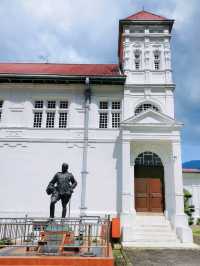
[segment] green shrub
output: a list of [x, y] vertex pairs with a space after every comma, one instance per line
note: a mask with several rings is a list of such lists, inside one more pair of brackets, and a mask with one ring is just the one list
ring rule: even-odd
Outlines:
[[192, 194], [188, 191], [184, 189], [184, 211], [188, 217], [188, 224], [191, 225], [194, 223], [194, 217], [193, 219], [192, 215], [195, 210], [195, 209], [194, 205], [190, 205], [189, 200], [192, 196]]
[[0, 241], [0, 245], [3, 245], [1, 246], [6, 245], [12, 245], [12, 243], [11, 239], [7, 238], [2, 239]]

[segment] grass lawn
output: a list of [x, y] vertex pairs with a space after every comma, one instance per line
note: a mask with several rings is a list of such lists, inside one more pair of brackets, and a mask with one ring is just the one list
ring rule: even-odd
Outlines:
[[192, 229], [194, 242], [195, 243], [199, 245], [200, 245], [200, 226], [199, 225], [195, 225], [191, 227], [193, 228]]
[[192, 229], [193, 235], [200, 236], [200, 226], [193, 226]]

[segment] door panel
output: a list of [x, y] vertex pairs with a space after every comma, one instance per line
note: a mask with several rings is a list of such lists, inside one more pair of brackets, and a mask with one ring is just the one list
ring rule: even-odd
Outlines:
[[149, 188], [150, 206], [150, 211], [153, 212], [161, 212], [163, 211], [163, 207], [162, 190], [162, 184], [160, 179], [149, 179]]
[[162, 184], [160, 179], [152, 178], [135, 178], [135, 205], [136, 211], [141, 212], [163, 212], [163, 201]]
[[146, 179], [144, 178], [137, 178], [139, 179], [135, 179], [135, 203], [137, 207], [137, 211], [143, 212], [148, 211], [149, 207], [149, 198], [148, 187], [148, 183]]

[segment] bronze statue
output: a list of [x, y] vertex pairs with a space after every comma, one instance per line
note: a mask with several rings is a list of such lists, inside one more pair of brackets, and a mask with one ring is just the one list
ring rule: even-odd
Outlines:
[[77, 182], [74, 177], [69, 171], [68, 173], [68, 164], [64, 163], [62, 165], [62, 172], [60, 172], [56, 173], [52, 180], [50, 181], [46, 191], [48, 195], [51, 195], [50, 212], [50, 218], [54, 218], [55, 208], [55, 204], [60, 200], [61, 200], [62, 206], [62, 218], [66, 218], [66, 208], [69, 201], [73, 192], [73, 191], [77, 185]]

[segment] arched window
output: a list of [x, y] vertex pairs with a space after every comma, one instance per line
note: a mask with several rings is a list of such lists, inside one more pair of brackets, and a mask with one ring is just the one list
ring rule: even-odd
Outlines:
[[149, 109], [154, 110], [159, 112], [159, 108], [156, 106], [150, 103], [146, 103], [139, 105], [135, 110], [135, 115], [139, 115], [138, 114]]
[[135, 160], [135, 166], [148, 166], [148, 167], [152, 166], [157, 167], [157, 166], [161, 166], [163, 165], [161, 160], [157, 154], [150, 152], [146, 151], [148, 152], [144, 152], [138, 155], [138, 156]]

